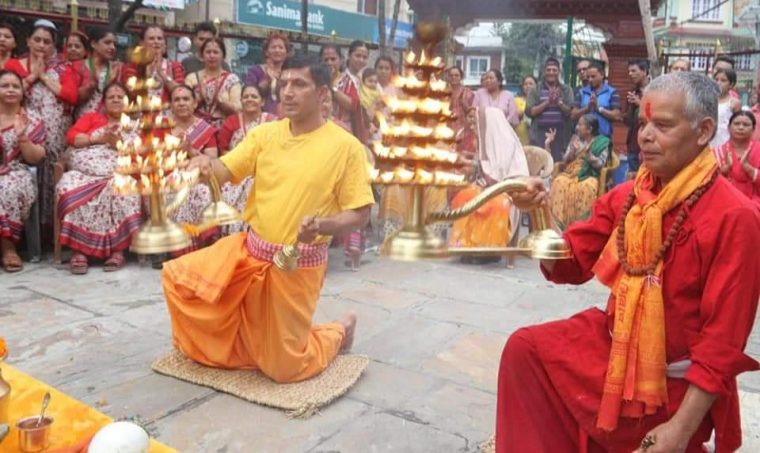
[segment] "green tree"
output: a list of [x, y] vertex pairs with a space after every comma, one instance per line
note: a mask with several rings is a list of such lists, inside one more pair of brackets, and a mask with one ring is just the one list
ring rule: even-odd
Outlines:
[[554, 24], [520, 23], [513, 23], [508, 25], [503, 23], [495, 28], [496, 35], [502, 37], [506, 52], [506, 60], [504, 64], [504, 74], [506, 82], [520, 83], [523, 78], [541, 68], [546, 58], [557, 55], [557, 47], [564, 45], [564, 34], [558, 25]]

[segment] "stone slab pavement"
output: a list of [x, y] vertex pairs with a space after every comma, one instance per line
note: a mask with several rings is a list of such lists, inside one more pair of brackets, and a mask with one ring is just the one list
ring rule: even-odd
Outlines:
[[[340, 250], [331, 250], [332, 260], [315, 320], [333, 320], [350, 308], [360, 315], [354, 352], [369, 355], [371, 364], [351, 392], [309, 420], [290, 420], [280, 411], [252, 404], [224, 394], [153, 373], [150, 368], [152, 360], [170, 350], [170, 326], [161, 291], [159, 272], [133, 262], [119, 272], [107, 274], [94, 265], [87, 276], [73, 276], [48, 264], [30, 265], [19, 275], [0, 274], [0, 334], [7, 338], [11, 353], [9, 363], [116, 418], [137, 415], [156, 438], [183, 452], [475, 452], [494, 432], [496, 378], [501, 350], [508, 335], [520, 326], [566, 317], [588, 306], [605, 304], [607, 290], [595, 281], [579, 287], [556, 286], [543, 280], [535, 262], [522, 258], [511, 271], [500, 265], [465, 266], [451, 261], [407, 263], [395, 262], [369, 254], [357, 273], [344, 268]], [[741, 377], [745, 443], [743, 451], [760, 451], [760, 372]], [[757, 322], [748, 351], [760, 358], [760, 326]]]

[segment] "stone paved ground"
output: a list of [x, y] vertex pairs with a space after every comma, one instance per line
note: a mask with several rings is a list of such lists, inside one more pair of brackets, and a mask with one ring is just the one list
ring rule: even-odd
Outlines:
[[[15, 275], [0, 274], [0, 333], [9, 340], [12, 364], [115, 417], [138, 416], [148, 423], [154, 436], [183, 452], [473, 452], [493, 434], [497, 366], [505, 337], [519, 326], [565, 317], [588, 305], [605, 303], [606, 290], [594, 281], [581, 287], [558, 287], [544, 281], [533, 262], [522, 258], [514, 271], [496, 265], [465, 266], [449, 262], [397, 263], [371, 255], [357, 274], [344, 269], [339, 251], [335, 251], [316, 319], [331, 320], [350, 308], [360, 315], [354, 351], [368, 355], [372, 360], [363, 377], [348, 394], [309, 420], [289, 420], [283, 413], [150, 372], [150, 361], [170, 349], [169, 323], [161, 293], [158, 272], [134, 263], [118, 273], [105, 274], [96, 266], [86, 276], [75, 277], [46, 265], [28, 265], [23, 273]], [[746, 452], [760, 450], [760, 372], [741, 378]], [[760, 358], [760, 326], [756, 328], [748, 350]]]

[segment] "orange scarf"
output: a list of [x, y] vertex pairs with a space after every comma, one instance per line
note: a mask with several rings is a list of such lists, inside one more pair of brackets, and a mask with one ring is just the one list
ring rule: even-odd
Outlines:
[[[620, 416], [636, 418], [653, 414], [667, 402], [665, 320], [661, 282], [663, 267], [662, 260], [656, 264], [654, 275], [642, 276], [627, 275], [618, 261], [617, 227], [613, 232], [593, 270], [599, 280], [611, 289], [614, 299], [614, 306], [608, 305], [608, 314], [614, 314], [614, 323], [609, 361], [597, 423], [598, 428], [608, 431], [615, 430]], [[716, 161], [709, 147], [705, 149], [656, 194], [652, 192], [656, 179], [645, 165], [641, 167], [634, 182], [635, 201], [625, 220], [625, 242], [628, 263], [634, 267], [644, 266], [650, 263], [662, 244], [662, 220], [665, 214], [678, 207], [699, 187], [709, 181], [716, 168]]]

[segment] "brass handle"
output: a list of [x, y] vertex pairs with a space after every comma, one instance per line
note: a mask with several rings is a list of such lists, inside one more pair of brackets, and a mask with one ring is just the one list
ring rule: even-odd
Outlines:
[[167, 216], [174, 212], [179, 206], [183, 204], [189, 195], [190, 189], [199, 181], [197, 172], [194, 177], [183, 186], [176, 194], [174, 200], [166, 206], [165, 211]]
[[516, 177], [503, 180], [487, 188], [477, 196], [459, 208], [431, 213], [427, 216], [426, 224], [442, 222], [450, 222], [467, 216], [471, 214], [491, 199], [496, 196], [503, 193], [514, 193], [527, 190], [527, 180], [523, 177]]
[[217, 203], [222, 199], [222, 194], [220, 186], [218, 181], [213, 172], [212, 171], [209, 178], [208, 183], [211, 193], [212, 198], [212, 202]]
[[190, 189], [191, 185], [186, 185], [176, 193], [176, 195], [172, 202], [168, 204], [165, 209], [167, 216], [174, 212], [187, 198], [189, 194]]

